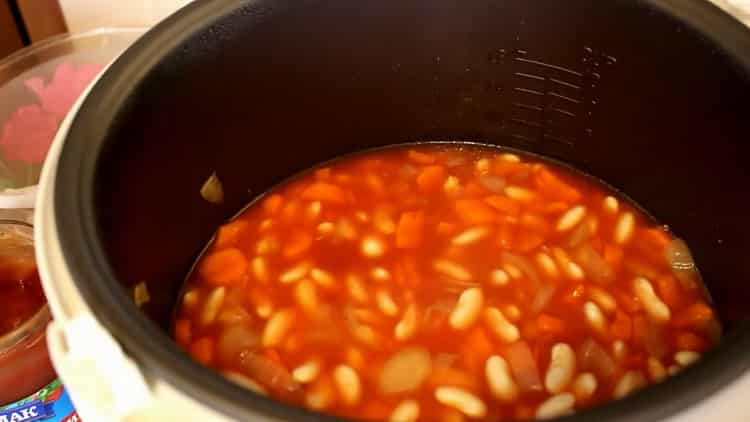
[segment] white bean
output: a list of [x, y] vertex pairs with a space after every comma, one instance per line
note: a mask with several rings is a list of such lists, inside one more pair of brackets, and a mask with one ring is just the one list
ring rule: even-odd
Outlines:
[[603, 203], [603, 208], [607, 213], [612, 214], [616, 214], [619, 210], [619, 202], [615, 197], [611, 196], [608, 196], [604, 198]]
[[377, 281], [382, 281], [380, 282], [389, 281], [391, 278], [391, 274], [388, 270], [383, 267], [376, 267], [371, 270], [370, 274], [371, 278]]
[[490, 282], [494, 285], [499, 286], [503, 286], [508, 284], [510, 280], [509, 276], [504, 270], [500, 269], [494, 269], [490, 274]]
[[253, 274], [258, 281], [265, 282], [269, 281], [269, 273], [267, 265], [265, 258], [261, 256], [256, 256], [251, 262], [251, 270]]
[[499, 309], [492, 307], [488, 307], [484, 313], [485, 322], [492, 332], [502, 340], [507, 343], [512, 343], [520, 339], [520, 331], [514, 324], [507, 320], [504, 314]]
[[557, 231], [561, 232], [565, 232], [572, 229], [576, 226], [583, 220], [586, 215], [586, 207], [582, 205], [578, 205], [573, 207], [568, 210], [558, 219], [556, 227]]
[[478, 288], [468, 288], [462, 292], [456, 305], [450, 315], [449, 322], [452, 328], [458, 330], [464, 330], [471, 326], [478, 318], [484, 302], [484, 296], [482, 290]]
[[550, 363], [545, 378], [545, 387], [550, 393], [557, 394], [562, 393], [572, 380], [575, 372], [576, 358], [575, 353], [571, 347], [565, 343], [557, 343], [552, 347], [551, 352]]
[[504, 271], [510, 276], [510, 278], [517, 280], [523, 278], [523, 273], [518, 267], [514, 265], [509, 263], [507, 263], [503, 264], [503, 266]]
[[196, 290], [188, 290], [183, 297], [182, 306], [188, 309], [194, 308], [198, 304], [200, 297], [200, 293]]
[[539, 252], [536, 256], [536, 263], [549, 277], [554, 278], [558, 278], [560, 274], [556, 264], [554, 260], [548, 254], [543, 252]]
[[437, 260], [432, 264], [435, 271], [446, 276], [453, 278], [460, 281], [470, 281], [472, 277], [471, 273], [464, 267], [452, 261], [440, 259], [441, 260]]
[[627, 355], [628, 351], [627, 345], [624, 341], [617, 339], [612, 344], [612, 351], [613, 355], [616, 360], [620, 361], [624, 360]]
[[376, 229], [382, 233], [388, 235], [395, 233], [396, 229], [396, 225], [394, 221], [391, 217], [387, 212], [380, 210], [382, 211], [376, 211], [374, 215], [373, 223]]
[[518, 186], [507, 186], [504, 190], [505, 195], [510, 198], [520, 202], [528, 202], [533, 200], [536, 198], [536, 194], [532, 191]]
[[335, 280], [332, 274], [322, 269], [318, 268], [312, 268], [310, 271], [310, 276], [316, 283], [322, 287], [326, 288], [330, 288], [335, 286]]
[[307, 279], [305, 279], [296, 284], [294, 291], [294, 296], [296, 301], [305, 312], [311, 314], [316, 313], [319, 303], [316, 286], [313, 282]]
[[282, 273], [279, 277], [279, 281], [283, 284], [290, 284], [300, 280], [305, 277], [308, 273], [310, 269], [310, 264], [306, 262], [303, 262], [296, 265]]
[[589, 326], [596, 331], [601, 333], [605, 331], [606, 327], [606, 320], [599, 306], [594, 303], [590, 301], [584, 302], [583, 309], [585, 318]]
[[417, 401], [413, 400], [404, 400], [396, 406], [392, 412], [389, 418], [389, 422], [416, 422], [419, 417], [420, 411], [419, 405]]
[[276, 312], [270, 317], [265, 326], [262, 336], [262, 343], [264, 347], [276, 347], [282, 342], [283, 338], [291, 328], [294, 322], [295, 316], [294, 311], [290, 309], [283, 309]]
[[489, 172], [490, 168], [490, 160], [486, 158], [480, 158], [475, 164], [475, 170], [480, 174], [485, 174]]
[[671, 365], [667, 368], [667, 372], [669, 376], [673, 376], [679, 373], [682, 369], [680, 366], [676, 365]]
[[328, 382], [319, 382], [312, 385], [312, 386], [307, 392], [305, 398], [305, 404], [310, 408], [314, 410], [321, 411], [329, 407], [333, 401], [333, 397], [334, 393], [331, 384]]
[[613, 392], [613, 397], [616, 399], [620, 399], [630, 394], [646, 385], [646, 381], [643, 375], [638, 371], [631, 370], [624, 374], [616, 385]]
[[322, 203], [319, 201], [312, 201], [308, 206], [306, 212], [306, 216], [309, 221], [313, 221], [317, 219], [320, 215], [322, 211]]
[[323, 235], [328, 235], [332, 234], [335, 230], [335, 227], [334, 223], [330, 222], [320, 222], [322, 223], [318, 224], [317, 229], [318, 233], [322, 234]]
[[435, 399], [442, 404], [453, 408], [472, 418], [481, 418], [486, 416], [487, 408], [485, 404], [480, 398], [469, 392], [461, 388], [455, 387], [444, 386], [438, 387], [435, 391]]
[[537, 419], [550, 419], [566, 415], [572, 412], [575, 401], [575, 395], [568, 393], [563, 393], [552, 396], [540, 404], [535, 415]]
[[321, 367], [320, 362], [316, 360], [311, 360], [293, 369], [292, 374], [292, 378], [297, 382], [301, 384], [307, 384], [314, 381], [320, 373]]
[[616, 311], [617, 307], [617, 303], [614, 297], [610, 293], [603, 289], [595, 286], [587, 286], [586, 290], [593, 302], [600, 306], [605, 312], [610, 313]]
[[459, 179], [455, 176], [450, 175], [445, 181], [443, 187], [444, 192], [449, 193], [455, 193], [459, 191], [460, 189], [460, 183]]
[[401, 342], [409, 339], [417, 332], [418, 318], [417, 305], [411, 304], [406, 309], [401, 319], [394, 328], [394, 337]]
[[265, 388], [250, 378], [242, 374], [232, 371], [226, 371], [222, 373], [224, 377], [236, 384], [246, 389], [254, 392], [260, 395], [267, 396], [268, 394]]
[[379, 289], [376, 293], [376, 302], [378, 309], [386, 315], [392, 317], [396, 316], [398, 314], [399, 310], [398, 306], [395, 302], [391, 295], [388, 291], [383, 289]]
[[339, 365], [334, 369], [333, 378], [342, 400], [346, 406], [351, 406], [355, 405], [360, 401], [362, 394], [362, 389], [359, 375], [354, 369], [347, 365]]
[[598, 386], [598, 382], [596, 378], [592, 373], [587, 372], [581, 374], [577, 376], [573, 383], [572, 389], [577, 399], [580, 401], [586, 400], [592, 396], [596, 390]]
[[473, 244], [478, 242], [486, 238], [489, 234], [489, 229], [485, 227], [475, 227], [466, 230], [453, 237], [451, 241], [452, 244], [458, 246], [465, 246]]
[[204, 325], [208, 325], [214, 322], [222, 305], [223, 305], [226, 294], [226, 289], [224, 286], [213, 289], [206, 299], [204, 305], [201, 315], [201, 323]]
[[256, 253], [259, 255], [265, 255], [274, 253], [278, 250], [280, 246], [279, 242], [273, 235], [269, 235], [259, 240], [256, 245]]
[[488, 358], [485, 365], [485, 374], [490, 391], [496, 399], [506, 402], [512, 402], [519, 396], [519, 388], [511, 376], [509, 367], [506, 361], [501, 357], [497, 355], [493, 355]]
[[633, 214], [629, 212], [625, 212], [619, 216], [615, 224], [614, 235], [614, 241], [619, 244], [624, 244], [628, 242], [631, 238], [634, 232], [635, 228], [635, 218]]
[[375, 236], [365, 236], [361, 241], [360, 246], [360, 250], [363, 256], [370, 258], [378, 258], [384, 255], [386, 251], [386, 247], [382, 240]]
[[701, 356], [699, 352], [691, 351], [683, 350], [685, 351], [679, 351], [675, 353], [674, 357], [674, 361], [680, 365], [680, 366], [685, 367], [689, 366], [693, 364], [699, 360]]
[[347, 288], [350, 295], [355, 301], [362, 303], [368, 302], [369, 296], [363, 281], [358, 275], [354, 274], [347, 275], [346, 282]]
[[521, 312], [517, 305], [509, 304], [502, 306], [502, 312], [505, 317], [512, 322], [516, 322], [521, 318]]
[[559, 266], [564, 274], [569, 278], [573, 280], [582, 280], [585, 278], [585, 274], [580, 266], [576, 263], [572, 261], [568, 255], [563, 249], [559, 248], [553, 248], [552, 253]]
[[667, 374], [666, 370], [662, 363], [656, 358], [652, 356], [650, 356], [647, 361], [647, 365], [650, 378], [654, 382], [659, 382], [666, 378]]
[[521, 162], [521, 160], [519, 156], [515, 154], [509, 153], [504, 153], [497, 156], [500, 160], [512, 163], [517, 163]]
[[637, 277], [633, 282], [633, 287], [635, 295], [642, 303], [646, 312], [654, 319], [661, 322], [665, 322], [669, 320], [671, 316], [671, 313], [669, 308], [657, 295], [650, 281], [643, 277]]

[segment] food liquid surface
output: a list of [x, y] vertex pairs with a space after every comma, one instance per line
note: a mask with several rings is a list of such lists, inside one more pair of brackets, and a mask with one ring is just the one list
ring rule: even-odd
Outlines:
[[720, 327], [686, 245], [608, 187], [567, 168], [537, 158], [485, 147], [452, 145], [422, 145], [381, 150], [341, 159], [300, 175], [274, 189], [220, 229], [190, 276], [173, 328], [176, 341], [196, 359], [250, 390], [321, 412], [357, 419], [400, 422], [498, 421], [555, 417], [624, 396], [684, 369], [719, 341]]

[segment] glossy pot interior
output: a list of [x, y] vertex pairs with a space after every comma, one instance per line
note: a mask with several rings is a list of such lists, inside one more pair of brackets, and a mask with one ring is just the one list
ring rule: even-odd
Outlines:
[[[538, 0], [419, 0], [241, 1], [199, 1], [145, 36], [106, 73], [75, 119], [59, 162], [55, 202], [63, 254], [81, 292], [105, 325], [142, 364], [147, 375], [162, 377], [190, 396], [235, 417], [304, 421], [329, 419], [250, 395], [189, 360], [169, 339], [165, 331], [183, 276], [214, 230], [252, 198], [287, 177], [321, 161], [366, 148], [420, 140], [467, 140], [518, 147], [562, 160], [617, 186], [688, 241], [729, 332], [721, 346], [695, 367], [634, 397], [573, 416], [576, 420], [651, 421], [687, 408], [742, 374], [750, 364], [750, 330], [745, 322], [750, 312], [750, 223], [747, 123], [750, 119], [750, 32], [711, 5], [701, 0], [644, 1]], [[198, 195], [202, 182], [215, 170], [223, 182], [227, 200], [220, 206], [209, 204]], [[132, 303], [129, 287], [146, 279], [153, 300], [140, 312]]]

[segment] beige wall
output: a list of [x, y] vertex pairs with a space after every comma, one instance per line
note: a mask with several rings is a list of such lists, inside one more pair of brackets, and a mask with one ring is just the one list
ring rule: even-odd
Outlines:
[[191, 1], [192, 0], [59, 0], [70, 32], [80, 32], [102, 27], [121, 26], [150, 26]]

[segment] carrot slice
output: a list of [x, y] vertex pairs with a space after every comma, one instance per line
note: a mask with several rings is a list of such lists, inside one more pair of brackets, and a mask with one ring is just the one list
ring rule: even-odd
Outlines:
[[463, 346], [463, 350], [462, 354], [466, 367], [473, 372], [479, 371], [483, 366], [487, 358], [494, 353], [494, 347], [484, 329], [480, 328], [474, 328], [467, 336]]
[[425, 167], [416, 179], [418, 187], [424, 192], [433, 192], [438, 190], [441, 188], [445, 178], [445, 169], [441, 166], [433, 165], [431, 166]]
[[537, 248], [543, 244], [545, 240], [541, 235], [535, 233], [531, 233], [526, 231], [521, 231], [516, 235], [513, 249], [519, 252], [526, 253], [530, 252]]
[[624, 255], [623, 251], [620, 247], [610, 244], [605, 244], [603, 249], [603, 253], [604, 259], [613, 269], [617, 269], [621, 266]]
[[418, 248], [421, 244], [423, 236], [424, 224], [424, 211], [412, 211], [402, 213], [396, 231], [396, 246], [399, 248]]
[[702, 302], [696, 302], [683, 310], [674, 317], [673, 324], [678, 327], [687, 328], [685, 327], [701, 328], [714, 318], [714, 312], [709, 306]]
[[687, 350], [699, 352], [703, 352], [707, 350], [709, 345], [707, 341], [701, 337], [691, 332], [685, 331], [676, 333], [674, 338], [674, 342], [675, 346], [678, 350]]
[[455, 208], [457, 213], [461, 219], [468, 223], [475, 224], [484, 224], [492, 222], [496, 220], [496, 212], [482, 201], [477, 199], [464, 199], [456, 201]]
[[466, 184], [464, 191], [464, 193], [468, 196], [473, 196], [471, 197], [480, 196], [486, 194], [487, 190], [483, 187], [477, 183], [473, 182], [470, 182]]
[[330, 180], [332, 173], [332, 172], [331, 168], [327, 167], [323, 168], [321, 168], [315, 171], [315, 178], [322, 181], [326, 181]]
[[435, 163], [435, 156], [425, 153], [424, 153], [411, 149], [407, 153], [409, 159], [418, 164], [423, 164], [427, 165]]
[[235, 220], [219, 227], [214, 245], [218, 248], [222, 248], [235, 245], [241, 236], [249, 226], [249, 222], [242, 220]]
[[213, 284], [222, 285], [227, 285], [239, 282], [245, 274], [248, 264], [247, 260], [244, 255], [239, 249], [233, 248], [227, 248], [212, 253], [205, 257], [200, 264], [199, 269], [199, 274], [207, 281]]
[[279, 194], [272, 194], [267, 198], [263, 200], [263, 208], [266, 212], [266, 213], [270, 215], [274, 215], [280, 211], [284, 200], [283, 196]]
[[302, 198], [308, 200], [317, 200], [330, 202], [339, 204], [343, 204], [347, 202], [347, 196], [345, 191], [337, 185], [323, 182], [315, 182], [305, 189], [302, 194]]
[[632, 321], [630, 317], [623, 312], [618, 310], [616, 313], [615, 318], [610, 327], [611, 333], [613, 337], [618, 339], [625, 340], [629, 340], [632, 335]]
[[508, 198], [503, 196], [497, 195], [492, 195], [484, 198], [484, 202], [502, 213], [507, 214], [513, 216], [518, 216], [521, 208], [519, 203]]
[[192, 325], [190, 320], [186, 319], [179, 319], [175, 321], [174, 329], [175, 337], [178, 343], [183, 346], [187, 346], [190, 342], [192, 338]]
[[294, 233], [293, 233], [284, 245], [282, 252], [283, 256], [287, 258], [293, 258], [298, 257], [309, 250], [313, 242], [313, 238], [312, 235], [306, 232], [299, 231]]
[[436, 230], [438, 234], [442, 235], [446, 235], [451, 234], [455, 232], [457, 228], [456, 224], [445, 222], [440, 222], [437, 227]]
[[208, 337], [202, 337], [191, 344], [190, 349], [190, 353], [193, 358], [199, 362], [205, 365], [209, 364], [213, 361], [214, 357], [215, 342], [212, 338]]
[[388, 419], [392, 411], [392, 407], [380, 402], [371, 401], [367, 403], [367, 404], [357, 416], [360, 417], [364, 420], [371, 421], [384, 421]]
[[547, 314], [540, 314], [537, 318], [537, 327], [539, 332], [543, 334], [554, 335], [558, 336], [564, 334], [566, 329], [565, 322], [561, 319], [551, 316]]
[[535, 174], [535, 182], [540, 192], [545, 196], [556, 200], [565, 201], [572, 203], [579, 202], [582, 198], [582, 194], [575, 188], [568, 184], [555, 174], [542, 166]]
[[508, 250], [513, 250], [514, 244], [514, 232], [513, 227], [509, 224], [501, 224], [498, 230], [497, 239], [497, 244], [502, 248]]
[[528, 345], [525, 341], [519, 341], [509, 346], [506, 350], [506, 358], [516, 381], [522, 392], [539, 391], [543, 390], [539, 370], [532, 353]]
[[670, 275], [664, 275], [656, 280], [656, 285], [661, 299], [671, 308], [676, 308], [680, 306], [682, 302], [681, 288], [676, 278]]
[[477, 391], [479, 388], [479, 382], [470, 374], [455, 368], [447, 366], [435, 366], [428, 378], [428, 384], [434, 387], [445, 386], [451, 386], [463, 388], [472, 391]]

